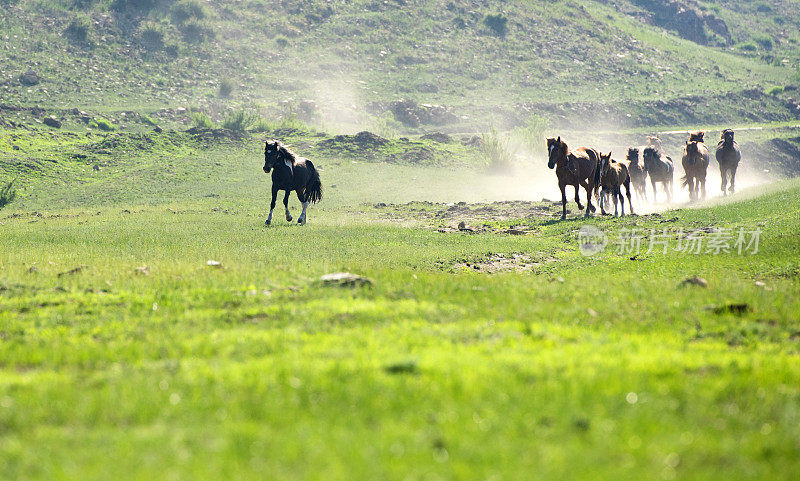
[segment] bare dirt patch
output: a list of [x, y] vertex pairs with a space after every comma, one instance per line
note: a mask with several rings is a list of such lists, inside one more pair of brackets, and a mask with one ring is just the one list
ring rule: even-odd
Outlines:
[[391, 204], [379, 203], [373, 205], [380, 218], [396, 222], [406, 222], [421, 223], [426, 227], [442, 232], [480, 233], [485, 232], [505, 233], [511, 235], [525, 235], [535, 231], [531, 221], [548, 220], [561, 213], [553, 210], [555, 203], [547, 201], [540, 202], [518, 201], [500, 201], [498, 202], [469, 204], [465, 202], [451, 203], [412, 202], [407, 204]]

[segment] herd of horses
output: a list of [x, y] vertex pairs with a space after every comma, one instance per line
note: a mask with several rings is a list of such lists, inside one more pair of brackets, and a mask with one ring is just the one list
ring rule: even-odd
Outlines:
[[[611, 152], [604, 155], [594, 148], [582, 147], [571, 150], [560, 137], [547, 139], [548, 157], [548, 168], [555, 169], [562, 198], [562, 219], [566, 219], [566, 186], [575, 186], [575, 201], [578, 205], [579, 210], [583, 210], [579, 193], [580, 186], [586, 190], [587, 198], [586, 217], [597, 211], [592, 202], [593, 195], [598, 202], [603, 215], [607, 215], [605, 208], [610, 197], [614, 205], [614, 215], [619, 216], [618, 204], [625, 216], [624, 202], [621, 190], [624, 185], [630, 213], [634, 213], [631, 198], [631, 185], [639, 200], [647, 201], [647, 178], [649, 177], [655, 203], [657, 195], [657, 184], [661, 184], [669, 202], [673, 197], [673, 182], [675, 167], [672, 159], [665, 154], [661, 141], [658, 137], [648, 137], [646, 145], [641, 147], [629, 147], [625, 161], [612, 159]], [[687, 187], [692, 201], [706, 197], [706, 177], [710, 155], [704, 141], [705, 131], [691, 132], [684, 148], [682, 159], [684, 174], [681, 180], [683, 187]], [[722, 181], [721, 188], [723, 195], [734, 192], [736, 171], [741, 158], [741, 153], [734, 139], [734, 130], [725, 129], [717, 146], [716, 159], [719, 165]]]
[[[640, 200], [648, 201], [646, 185], [648, 176], [652, 187], [654, 203], [657, 196], [656, 184], [661, 183], [668, 200], [672, 200], [673, 191], [674, 163], [664, 152], [662, 144], [658, 137], [649, 137], [644, 147], [629, 147], [625, 160], [614, 160], [611, 153], [602, 154], [594, 148], [582, 147], [571, 150], [560, 137], [547, 139], [548, 157], [548, 168], [555, 169], [562, 198], [562, 219], [566, 219], [566, 186], [575, 187], [575, 201], [582, 210], [579, 192], [580, 186], [586, 190], [587, 198], [586, 217], [597, 211], [592, 202], [593, 195], [598, 202], [603, 215], [607, 215], [606, 208], [610, 197], [614, 205], [614, 215], [619, 216], [619, 207], [625, 216], [625, 207], [621, 188], [625, 187], [629, 210], [632, 215], [631, 186]], [[295, 191], [302, 206], [302, 212], [298, 220], [298, 224], [305, 224], [309, 204], [318, 202], [322, 197], [322, 186], [319, 174], [312, 161], [296, 155], [278, 140], [267, 140], [264, 145], [264, 172], [272, 175], [272, 193], [270, 209], [265, 225], [271, 224], [278, 193], [283, 189], [286, 220], [292, 222], [292, 217], [288, 205], [290, 192]], [[689, 189], [691, 201], [706, 197], [706, 175], [709, 164], [709, 151], [704, 142], [704, 131], [692, 132], [684, 148], [682, 162], [684, 173], [681, 184]], [[741, 158], [741, 154], [732, 130], [725, 129], [715, 152], [722, 179], [721, 189], [724, 195], [734, 192], [736, 171]]]

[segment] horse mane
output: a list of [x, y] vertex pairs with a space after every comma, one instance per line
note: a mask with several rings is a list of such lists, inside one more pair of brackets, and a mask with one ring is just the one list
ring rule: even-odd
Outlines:
[[282, 160], [286, 161], [288, 160], [293, 166], [296, 165], [298, 158], [297, 154], [296, 154], [287, 147], [283, 145], [280, 141], [276, 141], [276, 149], [278, 154]]
[[649, 154], [650, 155], [660, 159], [660, 154], [658, 149], [654, 147], [650, 146], [644, 148], [643, 154], [643, 158], [647, 158]]

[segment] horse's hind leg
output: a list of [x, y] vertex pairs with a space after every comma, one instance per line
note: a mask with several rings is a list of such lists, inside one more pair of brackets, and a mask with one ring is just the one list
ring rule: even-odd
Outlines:
[[[577, 203], [578, 207], [579, 210], [583, 210], [583, 205], [581, 204], [579, 194], [580, 184], [575, 184], [575, 202]], [[587, 190], [588, 192], [588, 188], [587, 186]], [[589, 201], [590, 203], [590, 198]]]
[[721, 167], [720, 169], [721, 171], [721, 190], [724, 196], [727, 195], [727, 170]]
[[277, 198], [278, 190], [277, 186], [273, 185], [272, 190], [272, 194], [269, 214], [265, 222], [265, 225], [270, 225], [272, 220], [273, 212], [273, 211], [275, 207]]
[[566, 193], [565, 191], [566, 185], [562, 184], [558, 184], [561, 192], [562, 200], [562, 216], [561, 218], [562, 220], [566, 219], [566, 204], [567, 202], [566, 197]]
[[[651, 182], [653, 193], [653, 203], [655, 204], [657, 201], [657, 196], [656, 181], [651, 175]], [[666, 182], [664, 185], [666, 191]]]
[[297, 193], [297, 196], [302, 205], [302, 210], [301, 214], [298, 218], [298, 224], [303, 226], [306, 222], [307, 214], [306, 215], [307, 208], [311, 202], [308, 199], [308, 193], [304, 190], [302, 195], [299, 190]]
[[737, 168], [739, 166], [734, 166], [730, 171], [730, 189], [729, 191], [732, 195], [735, 191], [735, 179]]
[[[613, 201], [615, 212], [614, 210], [614, 215], [615, 217], [619, 217], [618, 205], [618, 202], [621, 202], [622, 198], [621, 199], [621, 194], [618, 187], [617, 187], [612, 190], [612, 194], [611, 194]], [[623, 216], [624, 214], [624, 206], [622, 207], [623, 211]]]
[[288, 207], [289, 198], [291, 190], [287, 190], [285, 194], [283, 204], [284, 202], [285, 210], [285, 214], [287, 222], [291, 222], [293, 219], [290, 213], [290, 211]]

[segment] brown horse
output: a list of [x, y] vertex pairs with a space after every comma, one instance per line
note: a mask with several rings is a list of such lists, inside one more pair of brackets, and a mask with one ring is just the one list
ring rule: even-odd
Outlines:
[[728, 172], [730, 175], [730, 194], [734, 193], [735, 187], [735, 178], [738, 165], [741, 159], [741, 153], [737, 144], [734, 139], [734, 131], [730, 129], [724, 129], [721, 135], [721, 140], [718, 144], [716, 152], [716, 159], [719, 164], [722, 182], [721, 187], [724, 196], [728, 194], [726, 187], [728, 179]]
[[615, 207], [614, 217], [619, 216], [618, 211], [618, 199], [621, 206], [622, 216], [625, 216], [623, 197], [621, 191], [621, 186], [625, 185], [630, 212], [634, 214], [631, 199], [631, 185], [629, 171], [625, 163], [617, 162], [611, 159], [611, 151], [606, 155], [600, 154], [601, 158], [600, 183], [601, 188], [600, 199], [601, 214], [606, 215], [604, 208], [604, 201], [610, 193]]
[[628, 170], [631, 183], [637, 196], [638, 201], [647, 200], [646, 187], [647, 171], [645, 170], [643, 162], [640, 162], [639, 149], [634, 147], [630, 147], [627, 154]]
[[548, 168], [555, 169], [562, 198], [562, 220], [566, 218], [566, 194], [565, 189], [567, 185], [575, 186], [575, 199], [579, 209], [583, 209], [579, 195], [579, 187], [583, 185], [587, 194], [587, 204], [586, 217], [590, 216], [596, 209], [591, 203], [592, 192], [597, 200], [598, 196], [599, 170], [600, 157], [598, 152], [594, 149], [581, 147], [571, 151], [559, 135], [558, 139], [548, 138], [547, 143], [549, 155]]
[[[704, 143], [695, 140], [691, 140], [686, 142], [684, 153], [682, 159], [682, 163], [685, 174], [682, 178], [682, 186], [688, 187], [691, 201], [697, 200], [699, 193], [704, 200], [706, 194], [705, 186], [706, 180], [707, 169], [709, 162], [709, 153], [707, 148]], [[690, 138], [698, 138], [694, 136]]]

